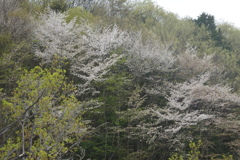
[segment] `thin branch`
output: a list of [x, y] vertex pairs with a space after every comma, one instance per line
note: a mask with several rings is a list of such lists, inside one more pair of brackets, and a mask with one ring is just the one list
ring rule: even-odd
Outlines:
[[23, 119], [24, 119], [26, 114], [30, 109], [34, 107], [35, 104], [37, 104], [44, 94], [44, 93], [43, 91], [42, 95], [40, 95], [36, 101], [25, 110], [25, 111], [18, 119], [7, 126], [0, 131], [0, 136], [7, 132], [11, 127], [19, 122]]

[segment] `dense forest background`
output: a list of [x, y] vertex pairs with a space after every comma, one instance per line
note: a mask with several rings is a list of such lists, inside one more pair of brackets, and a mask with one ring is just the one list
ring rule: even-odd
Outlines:
[[176, 15], [166, 11], [150, 0], [0, 0], [0, 160], [7, 160], [63, 159], [109, 160], [199, 160], [222, 159], [229, 160], [240, 158], [240, 30], [228, 23], [216, 24], [213, 16], [203, 12], [197, 19], [186, 18], [181, 19]]

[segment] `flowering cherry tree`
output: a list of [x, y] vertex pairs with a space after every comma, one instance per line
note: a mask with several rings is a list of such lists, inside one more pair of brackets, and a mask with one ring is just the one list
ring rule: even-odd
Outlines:
[[172, 53], [168, 48], [167, 46], [162, 46], [153, 42], [149, 41], [145, 43], [142, 40], [141, 34], [139, 32], [138, 34], [132, 35], [131, 38], [131, 45], [129, 49], [128, 56], [128, 61], [127, 63], [132, 73], [138, 77], [143, 77], [149, 74], [156, 72], [169, 72], [172, 68], [174, 64], [175, 60], [175, 58]]
[[110, 27], [104, 28], [99, 28], [95, 29], [91, 27], [86, 23], [82, 23], [81, 25], [76, 25], [74, 20], [68, 23], [67, 24], [65, 20], [66, 14], [50, 12], [42, 16], [42, 22], [38, 26], [35, 31], [35, 35], [39, 45], [35, 48], [35, 52], [36, 56], [42, 58], [45, 63], [52, 61], [54, 55], [67, 59], [71, 61], [71, 73], [81, 79], [82, 84], [77, 85], [79, 88], [79, 94], [85, 93], [87, 91], [91, 90], [89, 87], [92, 81], [102, 80], [101, 77], [108, 73], [110, 67], [114, 65], [123, 55], [115, 53], [114, 54], [114, 50], [116, 50], [127, 45], [128, 35], [124, 32], [119, 30], [116, 25]]
[[54, 55], [58, 55], [58, 56], [67, 58], [71, 58], [76, 54], [78, 53], [79, 49], [77, 45], [78, 45], [80, 40], [79, 37], [79, 31], [77, 27], [75, 27], [75, 25], [74, 20], [68, 23], [66, 23], [65, 19], [66, 15], [62, 13], [49, 12], [48, 14], [44, 14], [41, 16], [41, 20], [38, 24], [35, 30], [35, 37], [38, 43], [37, 44], [34, 49], [35, 51], [36, 56], [42, 58], [44, 62], [50, 62]]
[[216, 68], [212, 63], [212, 59], [213, 55], [206, 55], [204, 54], [201, 58], [198, 56], [197, 49], [193, 47], [191, 47], [188, 43], [185, 53], [178, 55], [176, 59], [177, 67], [177, 71], [176, 76], [180, 78], [178, 79], [185, 80], [186, 80], [205, 73], [206, 72], [212, 71]]
[[227, 109], [234, 104], [239, 106], [240, 102], [240, 98], [236, 94], [232, 93], [230, 88], [225, 86], [217, 85], [206, 85], [206, 84], [210, 77], [210, 73], [206, 73], [198, 78], [191, 79], [190, 81], [177, 84], [178, 85], [172, 85], [168, 84], [170, 89], [169, 94], [164, 96], [168, 101], [167, 106], [159, 106], [156, 104], [151, 104], [143, 110], [135, 114], [132, 114], [132, 120], [136, 121], [137, 118], [140, 124], [136, 126], [142, 133], [145, 133], [145, 138], [148, 143], [154, 143], [158, 140], [163, 139], [171, 139], [175, 144], [174, 137], [181, 135], [181, 130], [190, 126], [195, 125], [199, 122], [211, 119], [218, 124], [222, 112]]
[[[124, 56], [123, 52], [125, 47], [127, 47], [128, 34], [122, 31], [121, 32], [115, 24], [113, 27], [103, 28], [99, 28], [95, 30], [90, 27], [86, 25], [83, 28], [84, 33], [81, 37], [81, 45], [83, 49], [82, 54], [76, 55], [71, 67], [71, 73], [79, 78], [83, 80], [83, 83], [78, 85], [79, 89], [79, 95], [93, 89], [89, 87], [92, 81], [101, 81], [105, 79], [101, 78], [108, 73], [110, 68], [120, 59]], [[117, 52], [121, 49], [124, 49], [119, 53]]]
[[[130, 112], [129, 125], [128, 129], [131, 136], [137, 136], [141, 139], [144, 140], [152, 146], [159, 146], [158, 142], [165, 139], [171, 146], [177, 144], [181, 145], [181, 139], [191, 139], [191, 136], [183, 136], [183, 132], [191, 126], [196, 125], [202, 122], [207, 125], [213, 123], [217, 126], [223, 123], [224, 115], [226, 115], [225, 111], [230, 111], [232, 106], [238, 106], [240, 102], [240, 99], [238, 95], [233, 93], [229, 87], [218, 84], [213, 84], [211, 80], [215, 73], [216, 68], [212, 62], [212, 56], [205, 55], [200, 58], [197, 54], [196, 49], [192, 48], [188, 48], [185, 53], [171, 58], [171, 54], [167, 56], [173, 64], [169, 65], [163, 65], [168, 68], [164, 71], [172, 72], [178, 71], [185, 75], [177, 74], [174, 75], [179, 82], [175, 81], [170, 81], [159, 83], [160, 80], [155, 77], [161, 77], [161, 67], [159, 67], [159, 72], [154, 72], [153, 76], [146, 73], [151, 73], [151, 70], [135, 68], [140, 70], [138, 77], [143, 78], [145, 74], [149, 75], [148, 79], [152, 79], [151, 84], [146, 84], [142, 87], [144, 88], [139, 95], [144, 95], [144, 97], [138, 96], [137, 101], [141, 101], [143, 99], [149, 103], [141, 103], [141, 105], [130, 108], [128, 112]], [[159, 99], [165, 99], [167, 104], [160, 104], [156, 101], [152, 101], [150, 97], [155, 97]], [[149, 62], [141, 62], [133, 58], [138, 63], [136, 66], [147, 65], [143, 64]], [[161, 63], [148, 63], [155, 67]], [[137, 63], [128, 65], [134, 66]], [[152, 71], [156, 68], [152, 67]], [[151, 68], [150, 66], [145, 68]]]

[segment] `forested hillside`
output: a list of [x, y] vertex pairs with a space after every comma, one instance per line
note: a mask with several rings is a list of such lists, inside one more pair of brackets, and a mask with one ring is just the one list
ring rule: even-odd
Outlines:
[[216, 24], [214, 16], [204, 12], [196, 19], [185, 18], [181, 19], [176, 15], [166, 11], [150, 0], [0, 0], [0, 160], [7, 160], [67, 160], [214, 160], [240, 160], [240, 30], [228, 23]]

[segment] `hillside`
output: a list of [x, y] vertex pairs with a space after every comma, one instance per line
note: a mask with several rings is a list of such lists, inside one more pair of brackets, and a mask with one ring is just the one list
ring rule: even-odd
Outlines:
[[240, 160], [240, 30], [227, 23], [217, 25], [213, 16], [203, 12], [197, 19], [180, 19], [174, 14], [166, 11], [150, 0], [134, 1], [130, 0], [4, 0], [0, 2], [0, 156], [1, 160], [34, 159], [60, 159], [123, 160], [208, 160], [213, 159]]

